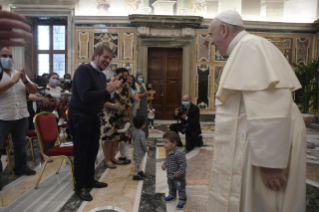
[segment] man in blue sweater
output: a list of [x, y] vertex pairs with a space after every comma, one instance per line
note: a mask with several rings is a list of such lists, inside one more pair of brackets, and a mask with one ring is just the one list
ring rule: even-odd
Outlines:
[[89, 192], [91, 188], [101, 188], [109, 186], [105, 183], [99, 182], [94, 179], [95, 169], [95, 160], [99, 149], [100, 127], [100, 120], [98, 115], [102, 110], [104, 103], [110, 100], [110, 93], [120, 86], [123, 83], [116, 78], [106, 84], [106, 77], [102, 72], [111, 62], [113, 55], [112, 51], [106, 44], [101, 44], [96, 49], [93, 56], [93, 61], [89, 64], [85, 64], [78, 67], [74, 74], [72, 95], [69, 106], [69, 129], [73, 137], [74, 147], [74, 166], [75, 188], [75, 194], [85, 201], [91, 201], [93, 198]]

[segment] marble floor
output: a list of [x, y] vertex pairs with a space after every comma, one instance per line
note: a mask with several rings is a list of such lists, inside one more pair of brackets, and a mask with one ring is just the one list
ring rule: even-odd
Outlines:
[[[4, 154], [1, 159], [5, 168], [1, 175], [2, 183], [5, 187], [0, 191], [1, 205], [0, 211], [9, 212], [41, 212], [45, 211], [54, 212], [91, 212], [95, 211], [106, 212], [171, 212], [176, 211], [177, 200], [167, 204], [164, 199], [168, 192], [166, 180], [166, 173], [161, 168], [162, 164], [165, 159], [165, 150], [163, 146], [161, 138], [164, 133], [172, 122], [168, 121], [155, 121], [155, 130], [150, 130], [150, 136], [147, 142], [151, 152], [145, 156], [141, 167], [148, 176], [146, 180], [138, 182], [132, 180], [133, 174], [134, 161], [130, 165], [119, 166], [115, 169], [107, 169], [103, 164], [104, 155], [101, 149], [99, 150], [96, 167], [96, 179], [109, 184], [108, 188], [98, 189], [93, 189], [91, 193], [94, 199], [90, 202], [86, 202], [79, 199], [73, 192], [69, 168], [68, 164], [64, 164], [61, 169], [59, 174], [55, 173], [61, 161], [56, 160], [48, 165], [40, 183], [38, 189], [34, 189], [35, 182], [42, 166], [37, 141], [34, 141], [35, 146], [36, 158], [35, 162], [31, 161], [31, 154], [28, 150], [28, 165], [37, 171], [37, 175], [33, 176], [25, 176], [19, 177], [9, 173]], [[187, 163], [187, 173], [186, 177], [187, 185], [187, 196], [188, 200], [184, 211], [191, 212], [209, 212], [206, 207], [210, 177], [210, 169], [212, 162], [214, 131], [214, 123], [203, 122], [202, 126], [204, 146], [200, 148], [196, 148], [190, 152], [186, 153]], [[307, 130], [307, 212], [319, 212], [319, 125], [310, 125]], [[181, 135], [182, 141], [186, 141], [184, 135]], [[13, 161], [13, 155], [10, 160]]]

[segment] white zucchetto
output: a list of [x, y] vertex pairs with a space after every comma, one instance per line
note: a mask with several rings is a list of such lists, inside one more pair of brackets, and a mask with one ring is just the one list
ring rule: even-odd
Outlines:
[[233, 10], [227, 10], [218, 14], [215, 18], [225, 23], [233, 25], [238, 26], [244, 27], [242, 18], [240, 14], [237, 11]]

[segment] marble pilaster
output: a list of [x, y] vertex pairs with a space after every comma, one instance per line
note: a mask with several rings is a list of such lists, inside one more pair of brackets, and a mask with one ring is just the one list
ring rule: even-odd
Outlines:
[[[12, 49], [12, 53], [14, 64], [14, 69], [19, 70], [23, 68], [24, 68], [25, 62], [24, 54], [25, 48], [26, 47], [13, 47]], [[22, 33], [22, 30], [18, 29], [17, 30], [13, 30], [20, 33]], [[23, 41], [23, 39], [14, 39], [17, 41]]]
[[262, 20], [272, 21], [277, 22], [281, 22], [283, 19], [284, 5], [284, 1], [282, 0], [262, 0], [261, 3], [261, 16]]

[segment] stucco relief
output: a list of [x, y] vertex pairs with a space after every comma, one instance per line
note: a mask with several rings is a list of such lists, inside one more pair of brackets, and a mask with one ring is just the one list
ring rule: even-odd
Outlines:
[[134, 33], [123, 33], [123, 59], [126, 60], [133, 60], [134, 58]]
[[119, 59], [118, 44], [119, 46], [119, 37], [118, 33], [93, 33], [93, 51], [95, 51], [95, 49], [98, 45], [102, 43], [106, 43], [113, 51], [113, 58], [118, 59]]
[[176, 37], [180, 37], [181, 35], [181, 30], [169, 30], [155, 29], [151, 29], [151, 36], [158, 36], [173, 37], [171, 36]]
[[79, 32], [78, 53], [78, 59], [89, 59], [89, 32]]
[[196, 85], [196, 103], [200, 109], [208, 109], [210, 105], [209, 106], [210, 98], [211, 98], [210, 95], [209, 91], [210, 85], [210, 73], [211, 75], [210, 69], [210, 65], [197, 65], [196, 78], [197, 78]]
[[214, 66], [214, 84], [213, 86], [214, 100], [215, 102], [216, 92], [217, 92], [220, 80], [224, 66]]

